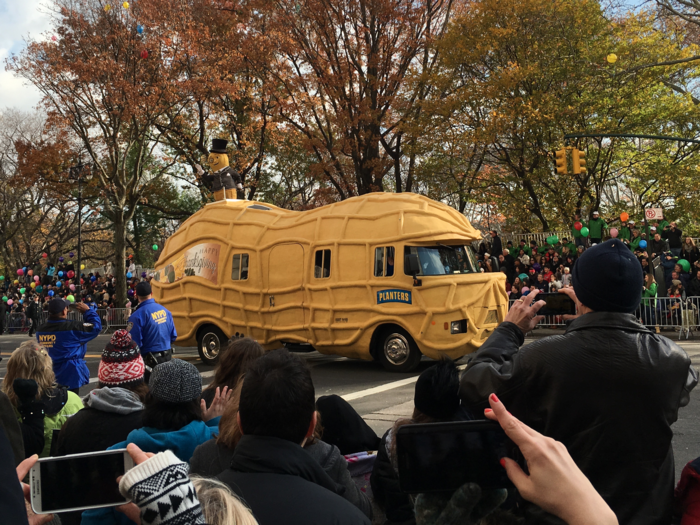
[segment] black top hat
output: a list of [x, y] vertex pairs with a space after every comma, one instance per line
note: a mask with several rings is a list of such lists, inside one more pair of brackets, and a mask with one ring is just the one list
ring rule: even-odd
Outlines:
[[212, 139], [212, 148], [210, 149], [210, 153], [214, 153], [225, 154], [227, 153], [227, 145], [228, 141], [224, 139]]

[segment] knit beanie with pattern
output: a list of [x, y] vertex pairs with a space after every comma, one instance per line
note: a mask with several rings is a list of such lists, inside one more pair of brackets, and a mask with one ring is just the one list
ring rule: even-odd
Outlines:
[[99, 387], [132, 387], [144, 382], [145, 365], [138, 346], [131, 338], [130, 333], [122, 329], [115, 332], [103, 351], [98, 371]]
[[195, 366], [181, 359], [171, 359], [173, 360], [158, 365], [154, 367], [149, 382], [149, 389], [152, 396], [159, 400], [172, 403], [185, 403], [201, 398], [202, 388], [201, 375]]

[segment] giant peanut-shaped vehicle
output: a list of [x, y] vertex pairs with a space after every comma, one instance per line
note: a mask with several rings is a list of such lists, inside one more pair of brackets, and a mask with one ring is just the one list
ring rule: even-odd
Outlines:
[[407, 371], [415, 368], [423, 355], [436, 359], [444, 355], [456, 359], [477, 349], [506, 314], [508, 304], [503, 273], [480, 273], [469, 244], [482, 237], [458, 210], [416, 194], [373, 193], [307, 211], [292, 211], [259, 202], [225, 199], [206, 205], [186, 221], [164, 246], [152, 283], [155, 299], [173, 313], [180, 347], [197, 344], [203, 362], [213, 364], [229, 337], [249, 336], [268, 348], [285, 345], [292, 350], [311, 350], [353, 358], [379, 360], [388, 370]]

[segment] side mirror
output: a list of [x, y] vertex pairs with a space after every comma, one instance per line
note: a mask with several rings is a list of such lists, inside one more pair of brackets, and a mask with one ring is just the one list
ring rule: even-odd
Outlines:
[[410, 275], [415, 276], [420, 273], [420, 265], [419, 260], [417, 254], [407, 254], [405, 257], [405, 265], [406, 273]]
[[406, 254], [404, 261], [405, 269], [405, 273], [413, 276], [413, 282], [414, 286], [421, 286], [423, 282], [415, 277], [420, 273], [420, 264], [419, 259], [417, 254]]

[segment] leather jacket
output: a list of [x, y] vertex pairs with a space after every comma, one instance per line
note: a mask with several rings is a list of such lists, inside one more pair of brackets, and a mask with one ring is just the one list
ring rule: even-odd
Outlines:
[[[671, 523], [674, 476], [671, 424], [676, 421], [679, 408], [688, 404], [690, 392], [698, 382], [698, 376], [686, 353], [672, 341], [649, 330], [631, 314], [592, 311], [572, 321], [564, 334], [544, 338], [522, 347], [524, 336], [518, 326], [508, 322], [501, 324], [473, 356], [461, 379], [460, 392], [462, 403], [476, 414], [481, 414], [488, 405], [487, 396], [495, 392], [512, 414], [538, 431], [565, 444], [572, 457], [616, 514], [620, 524], [651, 525]], [[525, 514], [535, 517], [539, 512], [538, 522], [556, 522], [556, 517], [545, 518], [542, 511], [530, 504]]]

